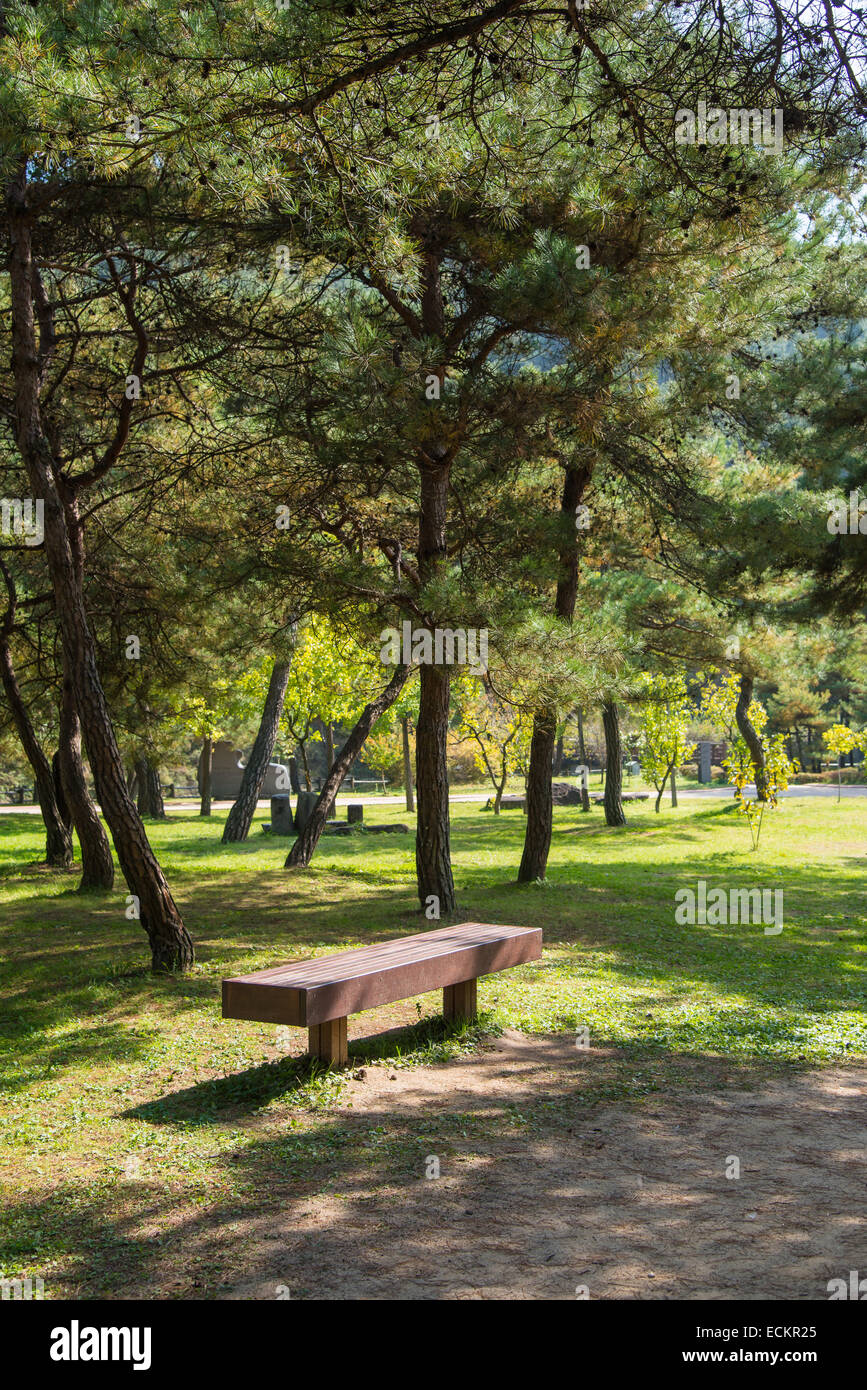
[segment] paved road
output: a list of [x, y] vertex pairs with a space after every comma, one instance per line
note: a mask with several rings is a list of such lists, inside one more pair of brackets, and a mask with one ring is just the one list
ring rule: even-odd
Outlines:
[[[391, 806], [404, 810], [403, 798], [355, 793], [349, 793], [337, 797], [338, 807], [350, 802], [362, 802], [366, 804]], [[802, 797], [837, 798], [838, 788], [825, 784], [804, 784], [780, 793], [780, 797]], [[678, 799], [701, 799], [706, 798], [731, 799], [733, 789], [721, 787], [703, 787], [691, 789], [678, 789]], [[454, 802], [475, 802], [484, 804], [489, 795], [484, 789], [477, 792], [452, 794], [449, 799]], [[867, 798], [867, 785], [844, 785], [841, 789], [843, 798]], [[1, 805], [0, 813], [27, 814], [39, 814], [39, 807], [35, 805], [15, 806]], [[198, 809], [199, 801], [169, 801], [166, 806], [169, 811], [188, 811]], [[232, 802], [228, 800], [212, 802], [214, 811], [228, 810]], [[601, 789], [594, 781], [591, 785], [591, 795], [600, 793]], [[268, 799], [261, 799], [259, 805], [268, 807]], [[754, 795], [755, 788], [751, 787], [747, 790]], [[666, 790], [665, 800], [669, 800], [669, 794]]]

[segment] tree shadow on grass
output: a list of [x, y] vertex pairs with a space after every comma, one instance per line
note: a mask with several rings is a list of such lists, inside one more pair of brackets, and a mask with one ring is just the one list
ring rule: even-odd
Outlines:
[[[863, 900], [863, 865], [858, 857], [827, 875], [812, 862], [778, 868], [748, 858], [732, 863], [728, 850], [711, 855], [694, 852], [659, 872], [630, 855], [628, 835], [617, 840], [617, 855], [606, 862], [555, 863], [548, 886], [519, 886], [505, 878], [503, 865], [461, 864], [457, 873], [460, 909], [455, 920], [483, 920], [542, 927], [547, 947], [576, 953], [560, 967], [580, 977], [586, 968], [581, 952], [602, 952], [606, 971], [633, 989], [651, 976], [686, 997], [699, 986], [743, 995], [758, 1006], [770, 1005], [793, 1018], [861, 1007], [867, 959], [856, 936], [833, 939], [837, 922], [858, 931], [854, 910]], [[47, 1035], [69, 1021], [93, 1019], [94, 1027], [78, 1029], [85, 1059], [135, 1057], [142, 1046], [136, 1025], [154, 997], [165, 1015], [154, 1026], [187, 1026], [191, 1011], [218, 1009], [218, 970], [227, 976], [357, 941], [382, 941], [435, 926], [419, 916], [410, 870], [404, 883], [381, 883], [381, 872], [346, 863], [346, 871], [365, 891], [347, 896], [339, 861], [345, 842], [335, 841], [337, 863], [298, 877], [265, 869], [233, 875], [230, 870], [193, 885], [180, 880], [178, 894], [207, 972], [184, 980], [156, 980], [135, 964], [147, 958], [147, 945], [139, 925], [123, 920], [123, 891], [95, 902], [71, 892], [9, 904], [4, 923], [8, 951], [5, 1013], [19, 1049], [30, 1049], [41, 1075], [58, 1044]], [[765, 882], [786, 887], [786, 923], [781, 937], [764, 938], [761, 926], [679, 926], [674, 921], [674, 891], [699, 879], [731, 889]], [[472, 852], [480, 830], [489, 835], [490, 819], [482, 826], [456, 821], [455, 842], [458, 857]], [[405, 859], [405, 844], [388, 846], [383, 838], [384, 864]], [[60, 1039], [59, 1066], [75, 1066], [77, 1050]], [[111, 1002], [117, 1021], [102, 1022], [108, 983], [119, 987]], [[730, 813], [717, 807], [698, 813], [698, 821]], [[680, 821], [666, 824], [683, 841]]]
[[[842, 1119], [840, 1097], [809, 1085], [794, 1093], [801, 1114], [783, 1101], [729, 1105], [731, 1091], [771, 1079], [744, 1061], [732, 1064], [697, 1053], [671, 1058], [656, 1072], [654, 1089], [665, 1092], [664, 1109], [645, 1118], [642, 1106], [610, 1102], [621, 1072], [636, 1069], [633, 1052], [575, 1053], [552, 1074], [550, 1052], [531, 1057], [529, 1043], [523, 1071], [480, 1086], [477, 1058], [459, 1058], [448, 1068], [449, 1087], [432, 1110], [424, 1080], [407, 1073], [392, 1095], [317, 1114], [306, 1128], [290, 1127], [279, 1111], [218, 1155], [201, 1157], [201, 1172], [142, 1173], [142, 1180], [86, 1185], [67, 1180], [46, 1196], [21, 1195], [9, 1203], [0, 1259], [8, 1273], [45, 1271], [48, 1297], [273, 1298], [284, 1284], [294, 1297], [451, 1298], [468, 1289], [508, 1298], [534, 1296], [572, 1298], [579, 1280], [604, 1297], [637, 1266], [655, 1271], [656, 1284], [633, 1297], [715, 1297], [825, 1298], [829, 1250], [841, 1272], [855, 1266], [860, 1229], [851, 1219], [861, 1183], [857, 1164], [829, 1163], [829, 1148], [848, 1152], [857, 1120], [856, 1099], [849, 1099]], [[745, 1125], [751, 1140], [762, 1134], [762, 1155], [749, 1154], [739, 1183], [725, 1182], [725, 1158], [744, 1141]], [[245, 1104], [273, 1095], [253, 1071]], [[442, 1184], [424, 1180], [431, 1152], [442, 1162]], [[703, 1125], [701, 1143], [682, 1156], [696, 1121]], [[760, 1227], [741, 1227], [745, 1212], [759, 1209]], [[464, 1087], [464, 1068], [476, 1072], [475, 1086]], [[831, 1248], [821, 1240], [833, 1222]]]

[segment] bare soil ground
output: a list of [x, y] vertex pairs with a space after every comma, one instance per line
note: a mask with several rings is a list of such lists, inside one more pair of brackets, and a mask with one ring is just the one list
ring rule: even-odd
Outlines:
[[[221, 1239], [243, 1249], [244, 1274], [216, 1296], [233, 1299], [575, 1299], [584, 1285], [590, 1299], [828, 1299], [827, 1281], [856, 1269], [867, 1275], [864, 1172], [867, 1159], [867, 1066], [844, 1066], [761, 1082], [754, 1091], [728, 1087], [629, 1105], [568, 1106], [578, 1069], [594, 1065], [593, 1054], [576, 1049], [572, 1036], [532, 1037], [509, 1031], [484, 1052], [432, 1067], [401, 1069], [372, 1064], [352, 1080], [339, 1106], [375, 1135], [424, 1117], [433, 1132], [443, 1120], [451, 1123], [448, 1151], [420, 1148], [415, 1173], [396, 1166], [394, 1184], [360, 1171], [335, 1172], [336, 1190], [302, 1197], [260, 1215], [249, 1212]], [[483, 1140], [474, 1122], [495, 1115], [514, 1121]], [[523, 1125], [522, 1109], [538, 1108], [550, 1097], [550, 1121]], [[200, 1228], [191, 1244], [213, 1250], [216, 1231]], [[440, 1158], [440, 1177], [426, 1178], [427, 1156]]]

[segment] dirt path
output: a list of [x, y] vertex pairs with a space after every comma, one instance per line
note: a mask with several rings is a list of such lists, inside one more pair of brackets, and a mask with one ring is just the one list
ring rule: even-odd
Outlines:
[[[530, 1038], [510, 1031], [486, 1052], [434, 1067], [397, 1070], [373, 1065], [351, 1083], [340, 1110], [350, 1107], [354, 1122], [369, 1122], [373, 1135], [423, 1114], [431, 1123], [462, 1116], [437, 1178], [426, 1179], [421, 1148], [417, 1175], [402, 1174], [390, 1185], [354, 1174], [332, 1194], [307, 1197], [261, 1219], [250, 1215], [229, 1239], [243, 1244], [246, 1277], [221, 1293], [226, 1298], [415, 1299], [574, 1299], [579, 1285], [597, 1298], [828, 1299], [827, 1281], [856, 1269], [867, 1276], [867, 1183], [867, 1066], [812, 1072], [756, 1089], [654, 1099], [640, 1106], [598, 1105], [571, 1124], [562, 1109], [583, 1058], [570, 1037]], [[535, 1106], [550, 1096], [552, 1120], [480, 1145], [473, 1117], [507, 1113], [520, 1119], [522, 1104]], [[740, 1161], [740, 1178], [726, 1176], [735, 1159]]]

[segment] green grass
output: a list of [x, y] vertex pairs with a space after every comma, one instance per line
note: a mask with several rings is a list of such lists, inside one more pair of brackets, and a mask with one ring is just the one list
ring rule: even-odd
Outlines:
[[[259, 1215], [306, 1194], [390, 1184], [417, 1170], [424, 1153], [458, 1142], [483, 1150], [495, 1136], [567, 1124], [599, 1107], [674, 1089], [756, 1084], [773, 1073], [867, 1055], [865, 996], [867, 801], [790, 800], [766, 821], [761, 849], [750, 852], [748, 829], [725, 801], [691, 802], [655, 815], [650, 802], [631, 807], [628, 827], [610, 831], [598, 811], [557, 810], [547, 884], [514, 885], [525, 819], [514, 811], [496, 818], [470, 803], [453, 804], [453, 855], [460, 919], [542, 926], [544, 960], [481, 981], [482, 1028], [451, 1030], [440, 1020], [438, 994], [361, 1016], [362, 1036], [350, 1044], [354, 1063], [403, 1067], [430, 1064], [483, 1046], [482, 1034], [511, 1026], [532, 1034], [590, 1028], [591, 1052], [564, 1096], [468, 1116], [379, 1117], [375, 1125], [344, 1107], [345, 1079], [285, 1052], [274, 1027], [220, 1019], [221, 977], [411, 932], [429, 925], [416, 909], [412, 836], [350, 837], [323, 841], [310, 872], [290, 875], [281, 869], [286, 847], [254, 828], [245, 845], [220, 845], [221, 821], [178, 812], [148, 828], [197, 947], [198, 965], [186, 978], [152, 978], [142, 931], [124, 916], [125, 888], [87, 899], [75, 892], [75, 878], [33, 865], [44, 847], [38, 817], [0, 816], [0, 903], [2, 907], [2, 1174], [7, 1193], [0, 1274], [40, 1274], [54, 1293], [116, 1297], [150, 1278], [179, 1296], [207, 1297], [219, 1282], [188, 1255], [189, 1223], [201, 1220], [229, 1229], [235, 1216]], [[711, 886], [784, 888], [783, 935], [767, 937], [760, 926], [677, 926], [673, 894], [700, 878]], [[408, 820], [397, 804], [367, 809], [368, 820]]]

